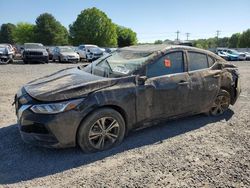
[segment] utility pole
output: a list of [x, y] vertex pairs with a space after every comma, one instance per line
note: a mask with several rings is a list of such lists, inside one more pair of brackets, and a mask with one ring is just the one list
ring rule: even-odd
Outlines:
[[219, 36], [221, 31], [219, 30], [217, 30], [216, 33], [217, 43], [217, 47], [219, 47]]
[[187, 41], [189, 40], [190, 33], [186, 33]]
[[177, 35], [177, 39], [175, 40], [179, 41], [179, 37], [180, 31], [178, 29], [177, 32], [175, 32]]

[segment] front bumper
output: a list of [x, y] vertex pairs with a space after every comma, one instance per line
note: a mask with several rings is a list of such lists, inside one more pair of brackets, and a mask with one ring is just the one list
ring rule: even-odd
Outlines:
[[28, 61], [41, 62], [48, 62], [49, 61], [49, 57], [48, 56], [34, 55], [25, 55], [23, 58], [24, 61]]
[[79, 60], [79, 58], [77, 57], [61, 57], [62, 61], [67, 62], [78, 62]]
[[8, 55], [0, 55], [0, 64], [3, 63], [9, 63], [12, 59], [12, 57]]
[[82, 115], [81, 111], [77, 109], [64, 112], [56, 114], [37, 114], [30, 110], [32, 104], [20, 104], [18, 98], [16, 98], [16, 109], [17, 119], [21, 136], [24, 142], [36, 145], [55, 148], [59, 148], [72, 147], [76, 145], [76, 135], [77, 129], [82, 119]]

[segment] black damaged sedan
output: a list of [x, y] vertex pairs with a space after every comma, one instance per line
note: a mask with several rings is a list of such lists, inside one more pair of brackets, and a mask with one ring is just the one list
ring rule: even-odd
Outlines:
[[223, 114], [229, 106], [235, 103], [240, 93], [239, 74], [236, 66], [227, 62], [218, 56], [210, 52], [192, 47], [155, 45], [142, 45], [122, 48], [93, 62], [87, 66], [83, 66], [62, 70], [51, 75], [33, 81], [23, 86], [18, 92], [15, 97], [16, 112], [21, 135], [24, 141], [31, 143], [49, 147], [70, 147], [79, 145], [84, 152], [94, 152], [108, 149], [122, 142], [125, 136], [130, 130], [140, 128], [153, 121], [165, 120], [202, 113], [208, 113], [214, 116]]

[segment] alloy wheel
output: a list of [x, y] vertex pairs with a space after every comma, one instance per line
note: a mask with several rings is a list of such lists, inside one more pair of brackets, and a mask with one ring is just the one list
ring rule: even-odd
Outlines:
[[218, 96], [217, 97], [210, 111], [211, 115], [216, 116], [218, 116], [224, 113], [228, 108], [230, 104], [230, 98], [228, 96], [220, 95]]
[[117, 141], [119, 135], [120, 127], [119, 123], [114, 118], [110, 117], [103, 117], [99, 119], [91, 126], [88, 136], [89, 143], [96, 149], [101, 150], [103, 150], [110, 147], [111, 146]]

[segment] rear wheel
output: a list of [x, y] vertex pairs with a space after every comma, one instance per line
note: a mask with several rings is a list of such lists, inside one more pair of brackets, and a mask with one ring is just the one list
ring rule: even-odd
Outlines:
[[125, 123], [123, 118], [120, 113], [110, 108], [104, 108], [96, 111], [86, 118], [81, 124], [77, 134], [77, 141], [79, 145], [84, 152], [96, 152], [106, 150], [111, 148], [121, 143], [124, 137], [125, 133]]
[[230, 99], [230, 94], [225, 90], [221, 90], [217, 96], [209, 112], [209, 114], [213, 116], [217, 116], [222, 115], [227, 109], [228, 111], [229, 104], [230, 106], [231, 97]]

